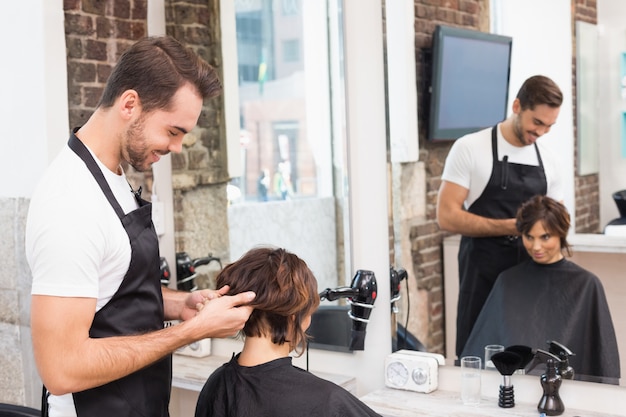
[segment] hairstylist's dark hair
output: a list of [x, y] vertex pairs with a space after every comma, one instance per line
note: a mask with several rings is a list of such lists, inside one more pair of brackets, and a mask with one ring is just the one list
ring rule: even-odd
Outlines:
[[117, 98], [126, 90], [133, 89], [138, 93], [143, 111], [148, 112], [159, 109], [168, 110], [171, 104], [172, 98], [179, 88], [188, 82], [196, 88], [200, 96], [204, 99], [221, 94], [222, 86], [215, 69], [191, 50], [172, 37], [164, 36], [162, 37], [147, 37], [138, 41], [127, 49], [120, 57], [108, 80], [98, 106], [105, 108], [111, 107]]
[[559, 202], [549, 197], [540, 195], [536, 195], [523, 203], [517, 212], [516, 219], [516, 227], [519, 233], [523, 235], [527, 234], [537, 222], [541, 222], [545, 230], [549, 233], [558, 236], [560, 239], [561, 250], [566, 250], [568, 256], [571, 256], [571, 248], [566, 239], [570, 225], [570, 216], [565, 206]]
[[320, 302], [317, 286], [317, 280], [305, 262], [297, 256], [281, 248], [259, 247], [249, 251], [238, 260], [226, 266], [218, 275], [216, 279], [217, 289], [229, 284], [231, 295], [247, 291], [255, 291], [256, 297], [250, 304], [254, 309], [243, 329], [245, 336], [271, 336], [272, 343], [279, 344], [289, 343], [299, 356], [303, 353], [307, 336], [301, 325], [304, 319], [316, 310]]
[[535, 75], [526, 80], [521, 87], [516, 97], [520, 101], [521, 109], [524, 110], [528, 109], [533, 110], [535, 106], [544, 104], [554, 108], [560, 107], [563, 100], [563, 95], [560, 89], [552, 79], [541, 75]]

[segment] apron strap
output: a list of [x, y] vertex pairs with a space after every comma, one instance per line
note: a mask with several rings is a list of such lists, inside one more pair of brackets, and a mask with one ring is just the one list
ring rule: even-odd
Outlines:
[[48, 417], [49, 415], [49, 411], [48, 398], [50, 394], [49, 393], [44, 385], [42, 388], [41, 409], [41, 417]]
[[[499, 125], [495, 125], [492, 129], [491, 144], [492, 142], [492, 155], [494, 163], [498, 161], [497, 140], [497, 126]], [[533, 145], [537, 154], [538, 164], [539, 167], [544, 168], [541, 156], [536, 141]]]
[[126, 215], [114, 196], [101, 170], [86, 146], [75, 136], [73, 131], [68, 143], [69, 147], [81, 158], [94, 177], [109, 202], [120, 219], [121, 219]]

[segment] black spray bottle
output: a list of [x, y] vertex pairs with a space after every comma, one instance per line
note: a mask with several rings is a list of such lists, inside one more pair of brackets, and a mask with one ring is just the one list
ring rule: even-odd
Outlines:
[[570, 366], [569, 361], [569, 357], [576, 355], [570, 349], [560, 343], [556, 341], [548, 341], [549, 352], [557, 356], [562, 362], [558, 365], [558, 373], [561, 375], [562, 379], [574, 379], [574, 369]]
[[564, 405], [559, 395], [559, 389], [563, 380], [557, 370], [557, 364], [554, 359], [548, 358], [546, 361], [546, 372], [541, 376], [540, 380], [543, 390], [543, 395], [539, 402], [537, 409], [541, 413], [543, 413], [548, 416], [556, 416], [561, 415], [564, 411]]

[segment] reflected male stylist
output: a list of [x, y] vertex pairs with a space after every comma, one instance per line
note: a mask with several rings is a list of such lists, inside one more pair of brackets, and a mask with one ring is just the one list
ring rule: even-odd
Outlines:
[[[151, 220], [151, 206], [129, 187], [121, 166], [124, 161], [139, 171], [146, 171], [165, 154], [181, 151], [183, 136], [197, 124], [204, 99], [220, 94], [221, 86], [215, 70], [190, 50], [171, 37], [142, 38], [125, 51], [110, 76], [96, 110], [85, 124], [71, 134], [68, 144], [51, 164], [31, 199], [26, 230], [26, 253], [33, 277], [31, 307], [31, 322], [34, 353], [39, 373], [50, 395], [44, 403], [50, 416], [108, 417], [115, 416], [167, 416], [171, 384], [171, 351], [203, 338], [230, 336], [242, 329], [252, 310], [247, 304], [255, 297], [251, 291], [226, 297], [227, 287], [214, 291], [180, 292], [160, 287], [158, 239]], [[180, 325], [164, 328], [164, 320], [184, 320]]]
[[456, 354], [460, 354], [485, 301], [499, 273], [508, 268], [528, 258], [515, 226], [515, 215], [520, 204], [535, 195], [547, 195], [558, 201], [563, 201], [563, 187], [556, 158], [537, 140], [551, 129], [558, 117], [563, 98], [561, 90], [552, 80], [544, 76], [537, 75], [525, 80], [512, 104], [512, 114], [505, 120], [495, 126], [462, 137], [455, 141], [445, 162], [437, 205], [437, 219], [441, 230], [462, 234], [458, 258], [460, 283], [457, 317]]

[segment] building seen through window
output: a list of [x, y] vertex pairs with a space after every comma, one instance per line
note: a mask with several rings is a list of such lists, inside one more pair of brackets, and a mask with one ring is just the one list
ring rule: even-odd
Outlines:
[[232, 203], [294, 199], [321, 196], [318, 181], [318, 168], [329, 163], [318, 160], [325, 154], [316, 150], [330, 145], [330, 132], [324, 137], [309, 137], [307, 125], [318, 121], [307, 119], [307, 106], [313, 105], [307, 95], [306, 78], [317, 76], [306, 72], [305, 55], [302, 50], [304, 45], [303, 18], [301, 0], [236, 0], [235, 4], [239, 82], [240, 136], [240, 152], [243, 176], [232, 179], [230, 188], [237, 187]]

